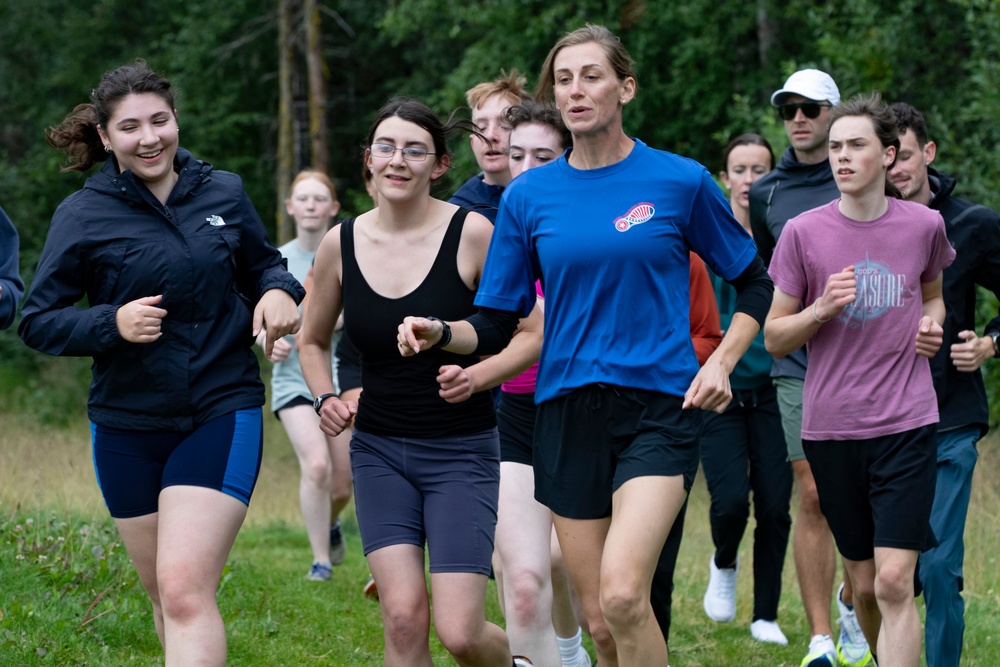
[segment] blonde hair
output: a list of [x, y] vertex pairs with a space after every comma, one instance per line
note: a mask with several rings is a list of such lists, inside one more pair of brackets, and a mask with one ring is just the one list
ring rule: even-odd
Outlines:
[[620, 39], [604, 26], [588, 23], [583, 27], [566, 34], [553, 46], [544, 61], [535, 93], [535, 99], [541, 101], [551, 100], [554, 96], [553, 91], [555, 82], [554, 71], [554, 61], [559, 52], [567, 47], [591, 43], [596, 43], [602, 48], [613, 70], [619, 81], [624, 81], [628, 78], [634, 79], [636, 89], [638, 89], [638, 82], [634, 70], [635, 62], [622, 44]]
[[466, 97], [469, 107], [474, 110], [479, 108], [489, 98], [496, 95], [501, 95], [513, 104], [517, 104], [531, 97], [526, 89], [527, 79], [515, 68], [508, 73], [502, 69], [500, 76], [492, 81], [480, 83], [466, 91]]
[[290, 201], [292, 194], [299, 183], [306, 180], [311, 179], [317, 180], [327, 187], [333, 201], [337, 201], [337, 195], [335, 187], [332, 181], [326, 173], [316, 170], [307, 169], [299, 172], [290, 184], [288, 194], [286, 198], [286, 202]]

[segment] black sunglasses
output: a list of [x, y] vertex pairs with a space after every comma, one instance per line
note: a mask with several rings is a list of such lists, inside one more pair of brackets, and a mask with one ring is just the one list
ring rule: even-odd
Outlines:
[[794, 119], [798, 110], [801, 110], [804, 116], [809, 119], [814, 119], [818, 117], [823, 107], [831, 107], [832, 105], [828, 103], [810, 102], [801, 102], [799, 103], [787, 103], [778, 107], [778, 112], [781, 118], [786, 121], [790, 121]]

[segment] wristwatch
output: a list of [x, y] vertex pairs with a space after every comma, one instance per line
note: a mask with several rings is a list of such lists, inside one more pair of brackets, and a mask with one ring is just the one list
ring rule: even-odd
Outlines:
[[1000, 339], [1000, 331], [995, 331], [989, 334], [988, 334], [992, 340], [993, 347], [994, 357], [1000, 357], [1000, 344], [998, 344], [998, 339]]
[[427, 316], [426, 319], [433, 321], [441, 322], [442, 326], [442, 334], [440, 340], [432, 347], [444, 347], [450, 343], [452, 336], [452, 331], [450, 325], [440, 318], [432, 316]]
[[325, 400], [332, 397], [336, 397], [338, 395], [335, 393], [324, 393], [314, 398], [313, 403], [313, 407], [318, 416], [321, 410], [322, 405]]

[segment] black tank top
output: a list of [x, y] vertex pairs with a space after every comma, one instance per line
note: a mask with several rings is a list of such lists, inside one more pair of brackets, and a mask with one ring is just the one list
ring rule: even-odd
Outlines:
[[475, 291], [468, 288], [458, 271], [457, 254], [467, 210], [460, 207], [451, 220], [431, 269], [421, 285], [401, 298], [386, 298], [373, 291], [360, 271], [355, 254], [354, 234], [355, 220], [350, 218], [340, 226], [343, 272], [342, 287], [346, 333], [361, 352], [362, 392], [355, 424], [359, 429], [374, 434], [404, 437], [434, 437], [477, 433], [495, 427], [496, 421], [490, 392], [479, 392], [463, 403], [451, 404], [440, 397], [437, 377], [440, 366], [453, 364], [466, 367], [479, 361], [477, 356], [457, 354], [434, 348], [406, 358], [401, 356], [397, 347], [397, 328], [406, 315], [435, 316], [448, 321], [463, 319], [477, 311], [474, 303]]

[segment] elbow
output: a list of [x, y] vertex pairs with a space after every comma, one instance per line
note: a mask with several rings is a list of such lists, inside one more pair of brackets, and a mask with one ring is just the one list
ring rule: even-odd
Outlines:
[[776, 359], [782, 359], [794, 350], [787, 349], [782, 345], [780, 340], [777, 340], [773, 332], [769, 330], [769, 326], [765, 325], [764, 332], [764, 343], [766, 351], [773, 357]]

